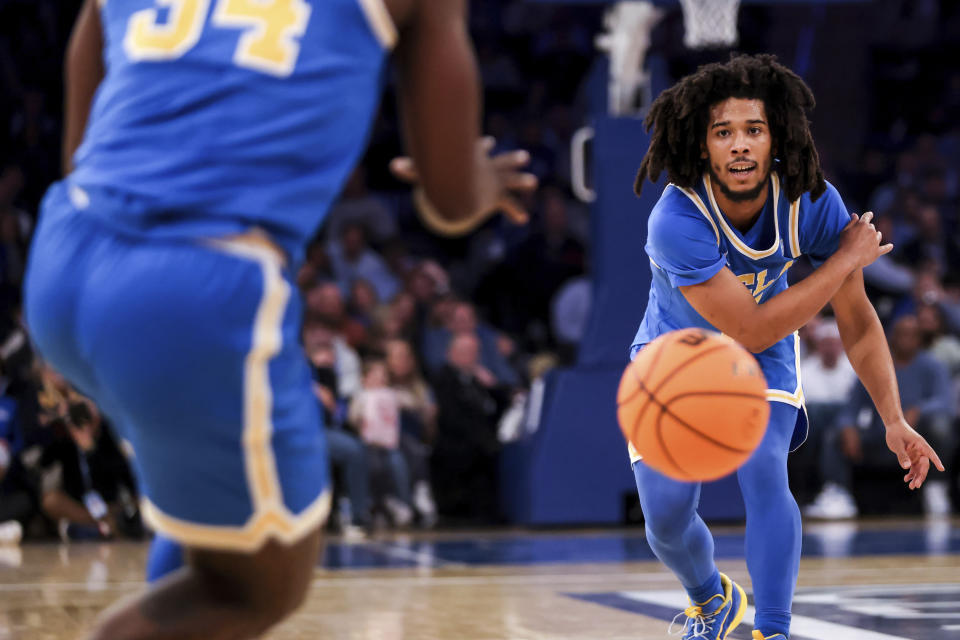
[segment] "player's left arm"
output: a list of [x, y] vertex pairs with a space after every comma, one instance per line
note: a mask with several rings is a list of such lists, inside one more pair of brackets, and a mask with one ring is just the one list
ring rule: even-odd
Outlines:
[[68, 45], [64, 63], [65, 95], [64, 113], [65, 117], [62, 145], [62, 169], [65, 176], [73, 170], [73, 156], [82, 141], [95, 92], [104, 76], [105, 71], [102, 57], [103, 43], [103, 34], [97, 0], [85, 0], [76, 20]]
[[901, 466], [909, 471], [904, 478], [910, 489], [919, 488], [926, 479], [931, 461], [939, 471], [945, 470], [935, 450], [908, 423], [903, 415], [894, 366], [882, 325], [864, 289], [862, 270], [858, 269], [851, 273], [831, 300], [844, 347], [849, 360], [872, 399], [886, 428], [886, 441], [889, 448], [896, 454]]

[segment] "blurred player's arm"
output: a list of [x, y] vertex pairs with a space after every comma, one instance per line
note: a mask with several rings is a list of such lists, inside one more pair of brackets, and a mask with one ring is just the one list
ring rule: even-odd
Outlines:
[[888, 447], [896, 454], [902, 467], [909, 470], [904, 479], [912, 490], [920, 487], [928, 474], [930, 461], [942, 472], [944, 468], [938, 456], [922, 436], [916, 433], [905, 418], [902, 410], [894, 365], [883, 328], [874, 308], [865, 292], [862, 271], [857, 268], [843, 283], [831, 300], [843, 344], [849, 360], [870, 396], [885, 426]]
[[510, 196], [510, 190], [529, 190], [536, 186], [536, 178], [519, 170], [530, 158], [524, 151], [489, 158], [490, 144], [480, 141], [481, 105], [480, 80], [474, 53], [466, 27], [466, 0], [418, 0], [401, 28], [400, 43], [396, 52], [400, 78], [399, 93], [405, 138], [412, 160], [396, 162], [391, 166], [399, 177], [420, 183], [423, 191], [418, 193], [418, 208], [428, 224], [434, 223], [440, 233], [457, 233], [469, 231], [499, 207], [515, 222], [526, 222], [526, 213]]
[[102, 57], [103, 37], [97, 0], [85, 0], [73, 29], [67, 48], [64, 67], [65, 89], [65, 102], [64, 106], [65, 120], [62, 147], [62, 168], [64, 176], [73, 170], [72, 158], [83, 137], [94, 95], [104, 75], [104, 69]]
[[879, 245], [880, 238], [870, 222], [872, 214], [867, 213], [861, 218], [854, 215], [842, 234], [839, 249], [807, 278], [761, 304], [756, 304], [750, 292], [726, 266], [710, 279], [700, 284], [679, 287], [681, 292], [695, 310], [716, 328], [739, 342], [753, 353], [762, 352], [810, 321], [831, 299], [851, 273], [872, 262], [879, 256], [892, 250], [892, 245]]

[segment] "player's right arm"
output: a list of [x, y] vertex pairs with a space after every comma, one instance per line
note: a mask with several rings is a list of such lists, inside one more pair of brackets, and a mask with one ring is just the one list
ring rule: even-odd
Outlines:
[[64, 67], [65, 89], [65, 102], [64, 107], [65, 119], [62, 146], [62, 170], [64, 175], [69, 174], [73, 168], [72, 158], [83, 137], [94, 95], [104, 75], [104, 68], [102, 60], [103, 36], [97, 0], [85, 0], [75, 23], [67, 48]]
[[762, 352], [809, 322], [832, 298], [851, 274], [892, 250], [892, 244], [880, 245], [881, 237], [871, 223], [872, 213], [866, 213], [861, 217], [854, 215], [842, 233], [838, 250], [808, 277], [761, 304], [757, 304], [748, 290], [727, 267], [720, 269], [714, 276], [702, 283], [679, 287], [685, 298], [698, 313], [720, 331], [733, 338], [754, 353]]
[[415, 179], [420, 183], [435, 214], [450, 223], [467, 223], [472, 220], [482, 221], [490, 211], [500, 208], [517, 221], [524, 221], [526, 213], [510, 199], [509, 190], [534, 188], [534, 176], [518, 171], [528, 157], [524, 151], [495, 158], [488, 157], [489, 146], [480, 143], [481, 101], [479, 74], [466, 23], [466, 0], [416, 0], [408, 10], [400, 26], [401, 36], [396, 52], [399, 71], [399, 94], [406, 144], [415, 165]]

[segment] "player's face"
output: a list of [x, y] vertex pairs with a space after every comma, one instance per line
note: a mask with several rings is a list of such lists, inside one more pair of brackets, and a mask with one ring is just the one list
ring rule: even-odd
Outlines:
[[711, 106], [703, 155], [707, 161], [711, 177], [725, 196], [736, 203], [758, 198], [766, 187], [772, 165], [772, 139], [763, 101], [756, 99], [730, 98]]

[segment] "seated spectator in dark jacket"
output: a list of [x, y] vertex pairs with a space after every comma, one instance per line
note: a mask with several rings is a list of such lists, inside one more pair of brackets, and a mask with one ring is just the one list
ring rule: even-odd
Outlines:
[[40, 464], [42, 471], [41, 489], [42, 493], [41, 503], [44, 514], [56, 523], [62, 538], [96, 537], [109, 538], [119, 533], [136, 537], [142, 533], [137, 508], [135, 483], [126, 459], [114, 437], [95, 408], [90, 403], [74, 401], [70, 406], [67, 416], [55, 419], [49, 426], [61, 435], [44, 451]]
[[[955, 408], [949, 373], [944, 365], [921, 349], [921, 334], [916, 315], [903, 315], [894, 323], [889, 336], [890, 349], [893, 359], [903, 412], [907, 422], [926, 438], [943, 459], [952, 459], [957, 441], [954, 422]], [[863, 385], [858, 383], [853, 389], [844, 410], [836, 419], [836, 427], [828, 437], [821, 471], [826, 481], [825, 489], [835, 493], [838, 504], [845, 494], [847, 502], [851, 505], [852, 470], [856, 466], [899, 469], [896, 458], [886, 446], [884, 425]], [[951, 509], [946, 481], [933, 472], [922, 487], [925, 510], [931, 514], [946, 514]], [[841, 517], [826, 511], [807, 514], [823, 517]], [[857, 511], [855, 506], [844, 511], [842, 517], [853, 517]]]
[[444, 518], [495, 523], [499, 518], [497, 469], [500, 446], [497, 436], [497, 423], [506, 402], [505, 393], [492, 373], [479, 363], [480, 343], [475, 333], [463, 333], [453, 336], [447, 352], [447, 362], [435, 378], [434, 387], [439, 409], [437, 433], [431, 463], [433, 485], [439, 513]]

